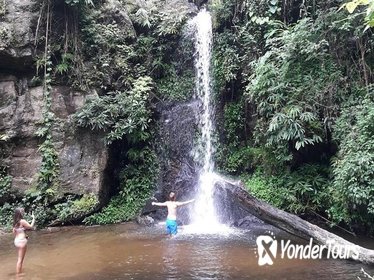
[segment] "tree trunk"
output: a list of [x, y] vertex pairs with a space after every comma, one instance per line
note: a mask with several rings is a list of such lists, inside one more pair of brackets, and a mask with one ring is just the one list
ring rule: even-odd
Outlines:
[[355, 259], [355, 255], [349, 254], [350, 258], [354, 259], [360, 262], [374, 264], [374, 250], [367, 249], [352, 243], [342, 238], [319, 227], [304, 220], [297, 216], [276, 208], [264, 202], [257, 199], [247, 192], [247, 190], [243, 187], [241, 183], [237, 184], [232, 184], [232, 182], [227, 182], [227, 184], [218, 184], [216, 187], [227, 192], [237, 199], [238, 202], [250, 213], [260, 219], [270, 224], [291, 234], [299, 237], [308, 241], [312, 238], [314, 243], [322, 245], [329, 246], [329, 239], [334, 241], [333, 245], [344, 246], [355, 249], [358, 255]]

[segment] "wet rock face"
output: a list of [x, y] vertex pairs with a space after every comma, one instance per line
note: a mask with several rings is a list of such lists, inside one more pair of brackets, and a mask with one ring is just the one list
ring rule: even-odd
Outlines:
[[36, 125], [42, 118], [43, 96], [43, 92], [42, 87], [28, 88], [26, 79], [19, 80], [14, 76], [0, 76], [0, 129], [3, 131], [2, 134], [6, 134], [9, 138], [17, 137], [15, 138], [23, 138], [34, 137], [34, 134], [37, 128]]
[[[82, 194], [88, 192], [102, 195], [106, 194], [103, 185], [107, 163], [108, 153], [101, 136], [84, 129], [75, 128], [72, 114], [82, 107], [86, 99], [93, 95], [85, 96], [81, 93], [75, 92], [67, 87], [54, 87], [52, 91], [52, 110], [55, 115], [56, 121], [53, 126], [52, 136], [55, 147], [58, 153], [60, 168], [60, 177], [61, 187], [59, 192], [66, 193]], [[0, 135], [5, 135], [7, 140], [2, 142], [2, 148], [6, 150], [5, 162], [9, 167], [9, 173], [12, 177], [12, 188], [21, 194], [36, 182], [36, 176], [41, 164], [41, 155], [38, 150], [41, 140], [34, 135], [42, 118], [43, 100], [43, 91], [42, 87], [29, 88], [26, 81], [20, 80], [13, 76], [0, 76]]]
[[[179, 104], [161, 104], [157, 109], [160, 115], [159, 122], [158, 151], [161, 167], [160, 178], [158, 184], [158, 188], [154, 196], [153, 201], [157, 201], [164, 202], [167, 198], [170, 191], [174, 191], [177, 196], [177, 200], [184, 200], [192, 198], [196, 192], [199, 168], [195, 162], [193, 152], [196, 139], [198, 126], [197, 125], [198, 121], [196, 117], [197, 104], [196, 100], [191, 102]], [[165, 219], [167, 214], [166, 209], [154, 207], [148, 202], [143, 211], [144, 214], [150, 214], [156, 219]], [[178, 216], [185, 221], [188, 219], [188, 215], [182, 211]]]
[[207, 1], [209, 0], [193, 0], [193, 2], [194, 2], [196, 6], [200, 7], [209, 2]]
[[163, 108], [161, 112], [160, 125], [160, 155], [162, 159], [161, 174], [161, 179], [160, 186], [162, 186], [162, 193], [166, 198], [170, 191], [176, 191], [177, 199], [180, 200], [193, 196], [196, 191], [197, 182], [199, 169], [195, 162], [193, 153], [198, 129], [197, 124], [198, 120], [196, 118], [197, 103], [193, 101], [186, 103], [180, 104], [170, 107]]
[[33, 51], [34, 31], [36, 28], [36, 24], [38, 16], [37, 8], [38, 0], [16, 0], [8, 1], [0, 1], [0, 69], [13, 70], [23, 72], [33, 64]]

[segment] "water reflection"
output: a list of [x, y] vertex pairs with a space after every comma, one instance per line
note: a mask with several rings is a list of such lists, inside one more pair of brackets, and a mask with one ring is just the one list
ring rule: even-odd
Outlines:
[[[104, 279], [171, 279], [311, 279], [357, 279], [357, 275], [363, 277], [360, 273], [361, 266], [365, 268], [369, 273], [374, 274], [374, 269], [352, 261], [314, 260], [281, 260], [277, 259], [273, 266], [258, 267], [255, 251], [255, 237], [259, 233], [249, 232], [239, 232], [230, 236], [208, 235], [193, 235], [183, 231], [175, 238], [165, 238], [163, 227], [143, 228], [131, 224], [92, 228], [67, 228], [55, 233], [33, 232], [30, 237], [29, 249], [25, 261], [25, 274], [18, 278], [23, 280], [54, 279], [77, 279], [81, 280]], [[15, 270], [16, 252], [12, 243], [12, 235], [0, 237], [0, 279], [16, 279]]]

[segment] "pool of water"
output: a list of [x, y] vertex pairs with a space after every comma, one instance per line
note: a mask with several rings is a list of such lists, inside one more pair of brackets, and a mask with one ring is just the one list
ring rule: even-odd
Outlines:
[[[225, 234], [194, 234], [185, 229], [176, 238], [167, 238], [164, 234], [162, 226], [146, 228], [130, 223], [125, 224], [95, 227], [65, 227], [54, 232], [42, 231], [31, 232], [26, 256], [24, 264], [24, 272], [20, 277], [16, 278], [15, 271], [17, 253], [13, 243], [13, 236], [9, 234], [0, 237], [0, 279], [76, 279], [82, 280], [105, 279], [281, 279], [353, 279], [364, 278], [360, 271], [363, 267], [368, 273], [374, 274], [374, 268], [353, 261], [341, 260], [301, 260], [275, 259], [273, 265], [259, 266], [257, 256], [256, 239], [259, 234], [264, 234], [259, 230], [235, 231]], [[284, 233], [278, 232], [276, 237], [289, 238]]]

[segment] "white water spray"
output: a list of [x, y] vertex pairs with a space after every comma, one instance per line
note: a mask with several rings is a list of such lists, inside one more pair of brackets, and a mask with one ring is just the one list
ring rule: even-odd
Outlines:
[[200, 152], [204, 153], [203, 156], [203, 166], [202, 173], [212, 173], [214, 168], [214, 164], [212, 160], [213, 149], [212, 144], [213, 125], [212, 121], [213, 109], [211, 97], [212, 96], [210, 68], [212, 44], [212, 21], [210, 13], [203, 9], [195, 18], [196, 29], [195, 38], [196, 56], [195, 60], [196, 74], [196, 86], [195, 84], [198, 99], [201, 101], [203, 107], [202, 110], [202, 114], [200, 118], [201, 142], [202, 148]]
[[212, 157], [214, 151], [212, 143], [213, 133], [214, 129], [212, 120], [213, 112], [212, 91], [210, 67], [211, 63], [212, 43], [212, 19], [210, 13], [203, 9], [191, 22], [195, 31], [195, 41], [196, 55], [195, 59], [196, 75], [196, 89], [197, 97], [200, 101], [202, 106], [200, 116], [199, 114], [200, 124], [201, 141], [199, 149], [199, 157], [202, 161], [203, 165], [200, 173], [198, 191], [195, 204], [195, 208], [191, 232], [200, 233], [222, 233], [226, 227], [222, 225], [218, 222], [213, 199], [213, 189], [216, 182], [220, 177], [213, 172], [214, 164]]

